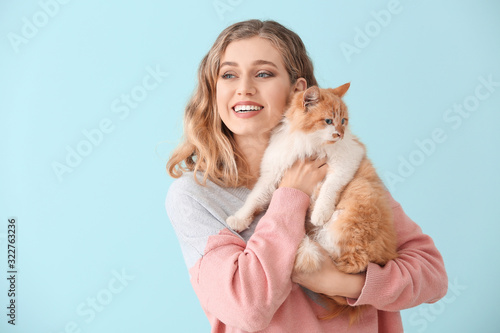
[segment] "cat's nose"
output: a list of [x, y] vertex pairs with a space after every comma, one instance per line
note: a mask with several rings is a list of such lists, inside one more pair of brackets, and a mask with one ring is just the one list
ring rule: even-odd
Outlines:
[[335, 141], [343, 139], [343, 134], [342, 132], [340, 133], [333, 133], [332, 136]]

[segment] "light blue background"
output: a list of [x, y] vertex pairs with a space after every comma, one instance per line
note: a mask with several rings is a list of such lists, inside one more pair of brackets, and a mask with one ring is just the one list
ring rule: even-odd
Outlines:
[[[314, 62], [317, 78], [324, 88], [352, 82], [346, 101], [350, 107], [352, 130], [367, 144], [369, 155], [387, 183], [389, 172], [402, 178], [390, 186], [394, 197], [401, 202], [408, 215], [433, 237], [445, 260], [450, 282], [449, 294], [436, 305], [424, 305], [402, 312], [406, 332], [498, 332], [500, 325], [497, 302], [500, 273], [498, 236], [500, 231], [498, 210], [500, 121], [500, 3], [496, 1], [399, 1], [399, 10], [384, 27], [375, 22], [374, 14], [387, 9], [390, 1], [261, 1], [237, 0], [203, 1], [71, 1], [48, 10], [52, 15], [42, 14], [45, 0], [0, 2], [0, 243], [0, 332], [60, 333], [73, 324], [82, 332], [208, 332], [210, 327], [192, 290], [177, 241], [164, 209], [164, 199], [171, 180], [165, 172], [166, 159], [182, 134], [182, 111], [195, 86], [198, 65], [221, 30], [232, 23], [250, 18], [275, 19], [300, 34]], [[7, 217], [18, 217], [17, 268], [17, 326], [7, 325], [6, 237]], [[82, 131], [92, 131], [108, 118], [112, 128], [79, 164], [59, 179], [53, 169], [54, 162], [66, 164], [67, 148], [76, 149], [86, 139]], [[148, 69], [168, 73], [127, 116], [116, 112], [122, 94], [139, 93]], [[498, 83], [460, 123], [445, 117], [454, 104], [472, 103], [481, 77]], [[369, 29], [369, 43], [349, 57], [342, 52], [342, 42], [355, 46], [358, 30]], [[446, 138], [425, 155], [415, 142], [428, 140], [437, 128]], [[21, 36], [26, 22], [35, 22], [41, 27], [17, 47], [11, 41], [13, 34]], [[96, 298], [106, 305], [93, 313], [89, 302]], [[402, 170], [402, 159], [414, 161], [413, 170]], [[121, 283], [114, 275], [124, 273], [128, 279]], [[226, 4], [224, 13], [216, 10], [216, 4]]]

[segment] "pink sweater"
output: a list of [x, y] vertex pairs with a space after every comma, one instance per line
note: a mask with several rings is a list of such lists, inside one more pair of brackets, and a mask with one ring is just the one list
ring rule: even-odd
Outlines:
[[225, 227], [219, 233], [209, 237], [203, 255], [190, 269], [191, 282], [212, 327], [212, 332], [284, 332], [288, 333], [353, 332], [403, 332], [402, 321], [399, 311], [425, 302], [434, 303], [446, 294], [448, 281], [442, 258], [430, 237], [422, 233], [421, 228], [405, 215], [400, 205], [390, 197], [398, 239], [398, 251], [400, 256], [383, 267], [373, 264], [368, 266], [365, 284], [359, 299], [347, 299], [351, 305], [371, 305], [358, 324], [348, 328], [348, 317], [342, 316], [329, 320], [319, 320], [318, 316], [324, 315], [327, 311], [305, 294], [301, 287], [290, 280], [296, 250], [305, 233], [303, 222], [310, 200], [306, 193], [290, 188], [280, 188], [274, 194], [268, 210], [262, 218], [247, 243]]

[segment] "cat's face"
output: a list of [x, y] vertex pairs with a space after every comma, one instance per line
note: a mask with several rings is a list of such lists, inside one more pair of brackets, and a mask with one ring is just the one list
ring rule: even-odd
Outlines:
[[285, 115], [290, 122], [292, 129], [301, 131], [315, 136], [317, 140], [324, 144], [330, 144], [342, 139], [344, 136], [345, 130], [348, 124], [348, 114], [347, 107], [341, 99], [351, 84], [347, 83], [334, 89], [321, 89], [315, 86], [309, 88], [303, 92], [296, 93], [292, 101], [291, 106]]

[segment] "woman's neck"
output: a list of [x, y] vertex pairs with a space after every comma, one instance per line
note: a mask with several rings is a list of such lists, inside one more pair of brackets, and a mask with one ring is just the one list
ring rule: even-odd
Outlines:
[[259, 177], [260, 171], [260, 165], [263, 155], [268, 144], [269, 136], [264, 137], [260, 136], [252, 137], [235, 137], [236, 144], [237, 144], [247, 163], [249, 170], [249, 175], [252, 177], [248, 184], [245, 186], [251, 189], [254, 185]]

